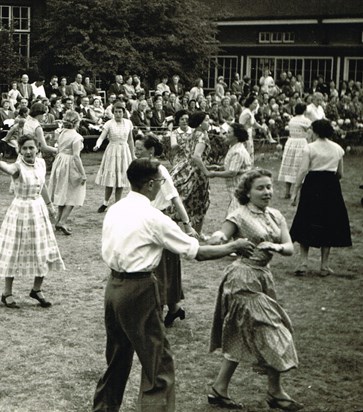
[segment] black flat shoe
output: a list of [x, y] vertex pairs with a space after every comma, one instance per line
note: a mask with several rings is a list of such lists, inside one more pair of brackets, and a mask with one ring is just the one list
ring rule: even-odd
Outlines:
[[244, 405], [236, 402], [232, 399], [228, 397], [225, 397], [221, 395], [212, 387], [211, 386], [212, 393], [208, 394], [208, 402], [210, 405], [214, 405], [220, 407], [220, 408], [231, 409], [239, 410], [243, 409]]
[[71, 235], [72, 235], [72, 231], [69, 229], [63, 226], [57, 225], [56, 224], [55, 229], [58, 231], [64, 232], [62, 233], [68, 236]]
[[10, 299], [12, 300], [9, 302], [6, 300], [10, 297], [13, 297], [13, 295], [11, 294], [5, 296], [3, 293], [1, 297], [1, 302], [7, 307], [13, 309], [19, 309], [20, 307], [15, 301], [14, 299]]
[[183, 308], [179, 308], [175, 313], [171, 313], [169, 310], [165, 317], [164, 322], [165, 327], [169, 327], [172, 326], [173, 323], [176, 318], [180, 318], [180, 320], [184, 320], [185, 318], [185, 311]]
[[98, 208], [97, 212], [100, 213], [101, 213], [105, 212], [108, 206], [107, 206], [103, 204]]
[[33, 289], [32, 289], [29, 295], [31, 298], [35, 299], [39, 302], [41, 307], [46, 308], [52, 306], [52, 303], [48, 301], [41, 296], [38, 295], [42, 292], [41, 290], [37, 291], [36, 291]]
[[292, 399], [287, 399], [279, 398], [275, 397], [269, 393], [268, 394], [267, 403], [270, 408], [273, 409], [280, 409], [286, 411], [295, 412], [293, 411], [298, 411], [304, 408], [304, 405]]

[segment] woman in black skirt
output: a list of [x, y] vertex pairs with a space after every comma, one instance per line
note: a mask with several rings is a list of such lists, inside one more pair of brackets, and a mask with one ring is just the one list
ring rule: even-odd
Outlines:
[[292, 239], [300, 244], [300, 253], [301, 259], [300, 266], [295, 270], [295, 275], [304, 275], [307, 269], [309, 247], [321, 248], [321, 265], [320, 272], [321, 276], [326, 276], [334, 272], [329, 267], [329, 256], [331, 247], [347, 247], [352, 245], [348, 215], [342, 195], [339, 179], [343, 176], [343, 160], [344, 150], [337, 144], [329, 140], [334, 132], [329, 120], [323, 119], [311, 123], [315, 141], [307, 145], [304, 150], [302, 163], [300, 168], [292, 198], [292, 204], [296, 205], [297, 192], [301, 189], [300, 199], [290, 232]]

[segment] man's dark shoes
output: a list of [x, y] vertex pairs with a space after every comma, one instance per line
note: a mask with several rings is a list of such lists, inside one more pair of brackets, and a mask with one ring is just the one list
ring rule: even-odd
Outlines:
[[13, 309], [17, 309], [21, 308], [17, 304], [13, 298], [13, 295], [11, 294], [5, 296], [3, 293], [1, 297], [1, 302], [7, 307]]
[[42, 292], [41, 290], [37, 291], [36, 291], [33, 289], [32, 289], [29, 295], [31, 298], [35, 299], [39, 302], [41, 307], [46, 308], [50, 307], [52, 304], [52, 303], [48, 301], [43, 297]]
[[175, 313], [171, 313], [169, 310], [165, 317], [164, 322], [165, 327], [171, 327], [175, 319], [180, 318], [180, 320], [184, 320], [185, 318], [185, 311], [183, 308], [179, 308]]
[[212, 387], [211, 388], [211, 393], [208, 394], [208, 402], [210, 405], [214, 405], [221, 408], [230, 409], [240, 410], [244, 408], [243, 404], [240, 404], [236, 402], [232, 399], [228, 397], [225, 397], [221, 395]]
[[97, 212], [100, 213], [102, 213], [106, 211], [107, 207], [107, 206], [103, 204], [98, 208]]

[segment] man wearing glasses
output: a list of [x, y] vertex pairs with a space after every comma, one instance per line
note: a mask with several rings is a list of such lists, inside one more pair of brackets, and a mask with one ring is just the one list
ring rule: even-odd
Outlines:
[[132, 364], [133, 355], [135, 350], [142, 366], [142, 373], [138, 404], [138, 410], [144, 412], [175, 412], [174, 364], [168, 341], [165, 336], [156, 278], [152, 273], [158, 265], [164, 248], [190, 259], [205, 260], [219, 258], [234, 252], [240, 252], [247, 256], [252, 252], [253, 245], [246, 240], [241, 239], [224, 245], [212, 246], [200, 246], [197, 240], [185, 234], [174, 221], [151, 205], [165, 180], [159, 173], [159, 161], [143, 158], [132, 161], [126, 173], [131, 185], [131, 192], [124, 198], [109, 208], [104, 221], [102, 236], [102, 257], [112, 271], [105, 292], [105, 322], [107, 338], [106, 350], [107, 370], [98, 382], [94, 399], [93, 412], [115, 412], [119, 410]]

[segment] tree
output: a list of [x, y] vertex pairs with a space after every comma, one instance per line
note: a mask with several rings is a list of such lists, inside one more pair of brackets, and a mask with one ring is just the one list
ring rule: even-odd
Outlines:
[[12, 30], [8, 29], [0, 29], [0, 57], [1, 55], [0, 64], [0, 85], [7, 85], [7, 88], [11, 81], [17, 78], [17, 76], [21, 68], [21, 60], [16, 50], [16, 45], [14, 41], [13, 36]]
[[214, 41], [215, 27], [204, 15], [208, 15], [197, 0], [80, 0], [76, 2], [69, 0], [47, 0], [47, 16], [42, 27], [42, 35], [39, 44], [39, 62], [44, 74], [58, 73], [74, 75], [78, 70], [105, 78], [118, 73], [138, 73], [144, 78], [154, 79], [162, 73], [172, 74], [177, 73], [184, 79], [194, 79], [200, 75], [207, 60], [217, 49]]

